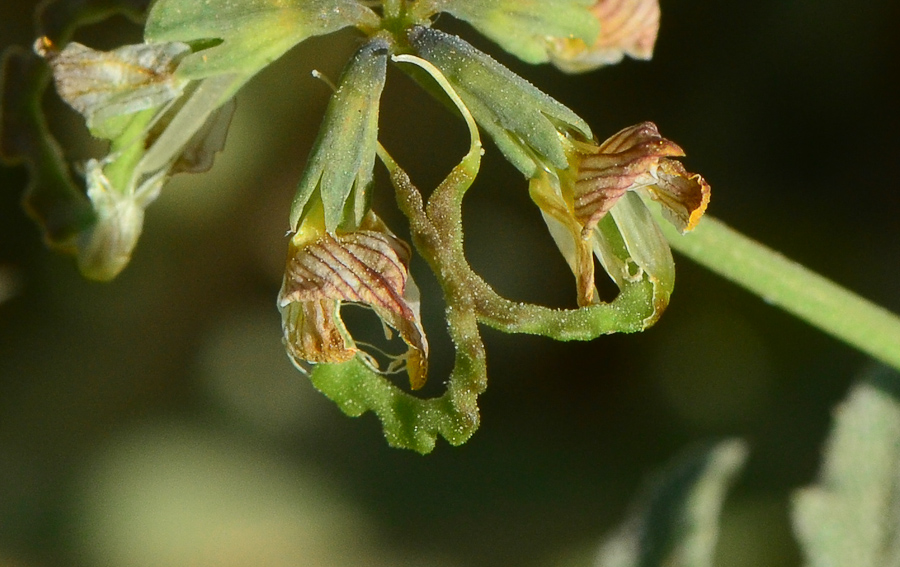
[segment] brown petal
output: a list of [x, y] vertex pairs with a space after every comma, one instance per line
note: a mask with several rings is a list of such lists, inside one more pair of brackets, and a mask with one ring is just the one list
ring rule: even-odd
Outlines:
[[566, 72], [583, 72], [595, 69], [601, 66], [619, 62], [626, 54], [633, 58], [647, 60], [651, 58], [659, 27], [660, 10], [658, 0], [598, 0], [590, 10], [600, 23], [600, 32], [594, 45], [589, 47], [582, 40], [568, 39], [555, 40], [553, 44], [553, 63]]
[[[415, 389], [424, 385], [427, 375], [427, 342], [417, 313], [406, 296], [408, 289], [408, 266], [410, 251], [408, 246], [388, 233], [375, 230], [362, 230], [336, 235], [325, 233], [318, 239], [293, 252], [289, 258], [279, 301], [281, 308], [297, 303], [320, 302], [324, 300], [345, 301], [369, 305], [384, 322], [396, 329], [410, 348], [407, 358], [407, 369], [410, 374], [411, 385]], [[309, 362], [318, 362], [306, 357]]]
[[696, 225], [706, 210], [710, 197], [710, 186], [700, 175], [688, 173], [678, 161], [662, 160], [657, 170], [657, 182], [647, 187], [647, 191], [652, 198], [662, 204], [662, 210], [666, 218], [682, 233], [692, 230]]
[[348, 361], [359, 351], [345, 336], [346, 332], [338, 312], [338, 302], [334, 300], [318, 300], [299, 303], [292, 303], [282, 306], [282, 323], [286, 347], [289, 355], [296, 366], [303, 368], [303, 361], [313, 363], [336, 363]]
[[574, 210], [577, 220], [583, 225], [582, 238], [587, 238], [599, 222], [626, 191], [655, 182], [653, 174], [662, 158], [669, 156], [683, 156], [683, 150], [676, 144], [661, 137], [656, 126], [650, 121], [621, 130], [601, 145], [584, 153], [578, 165], [574, 190]]

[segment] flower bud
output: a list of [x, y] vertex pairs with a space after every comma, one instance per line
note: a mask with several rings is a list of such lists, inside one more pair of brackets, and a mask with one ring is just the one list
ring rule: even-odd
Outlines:
[[511, 71], [486, 54], [478, 50], [460, 38], [431, 28], [415, 27], [408, 32], [408, 41], [419, 56], [436, 66], [451, 83], [480, 127], [487, 131], [507, 159], [529, 179], [535, 176], [538, 170], [565, 169], [567, 165], [565, 138], [570, 135], [578, 139], [591, 140], [592, 135], [588, 124], [571, 110]]
[[594, 285], [594, 267], [592, 255], [596, 255], [612, 279], [621, 287], [646, 276], [654, 284], [658, 310], [664, 307], [674, 286], [674, 265], [669, 247], [641, 197], [657, 201], [663, 206], [664, 213], [681, 232], [692, 230], [705, 210], [710, 196], [709, 185], [698, 175], [689, 174], [679, 163], [669, 158], [685, 155], [680, 147], [660, 136], [655, 124], [646, 122], [622, 130], [600, 145], [571, 141], [568, 150], [568, 168], [554, 172], [544, 172], [531, 180], [530, 194], [542, 212], [554, 239], [576, 276], [579, 305], [588, 305], [597, 301]]
[[368, 207], [367, 189], [372, 180], [377, 142], [377, 133], [380, 99], [385, 81], [388, 46], [383, 39], [374, 39], [360, 48], [345, 68], [336, 91], [330, 102], [293, 201], [290, 219], [291, 227], [295, 229], [316, 194], [323, 205], [326, 231], [335, 231], [338, 227], [351, 228], [359, 225]]

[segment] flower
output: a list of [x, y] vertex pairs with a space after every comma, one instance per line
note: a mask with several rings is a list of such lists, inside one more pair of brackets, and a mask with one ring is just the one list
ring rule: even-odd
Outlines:
[[589, 9], [600, 25], [600, 32], [595, 42], [589, 46], [580, 38], [553, 38], [550, 43], [550, 54], [552, 63], [565, 72], [575, 73], [590, 71], [602, 66], [617, 63], [626, 55], [636, 59], [647, 60], [651, 59], [659, 28], [660, 10], [658, 0], [599, 0]]
[[350, 335], [339, 315], [343, 301], [369, 306], [385, 323], [397, 331], [408, 346], [407, 352], [396, 359], [386, 371], [391, 371], [405, 363], [412, 389], [422, 388], [427, 378], [428, 344], [420, 321], [418, 291], [408, 272], [410, 253], [409, 246], [394, 236], [374, 213], [369, 213], [359, 228], [351, 231], [331, 233], [324, 229], [324, 212], [320, 206], [309, 213], [291, 240], [285, 275], [278, 300], [287, 352], [296, 366], [303, 369], [306, 363], [334, 363], [345, 362], [358, 355], [374, 369], [378, 368], [374, 358], [360, 348]]
[[662, 137], [654, 123], [646, 122], [623, 129], [600, 145], [570, 139], [568, 151], [569, 166], [566, 170], [545, 171], [531, 180], [530, 194], [541, 209], [552, 235], [576, 276], [579, 305], [589, 305], [597, 301], [594, 285], [594, 254], [620, 287], [646, 275], [665, 292], [670, 293], [674, 282], [674, 269], [669, 248], [641, 198], [648, 198], [661, 204], [664, 216], [682, 233], [694, 228], [708, 205], [711, 189], [701, 176], [689, 173], [673, 157], [683, 156], [684, 152], [677, 144]]

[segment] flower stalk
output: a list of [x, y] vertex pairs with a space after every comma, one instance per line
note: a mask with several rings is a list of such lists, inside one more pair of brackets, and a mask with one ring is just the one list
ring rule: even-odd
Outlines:
[[703, 266], [759, 296], [767, 303], [779, 307], [832, 336], [893, 367], [900, 370], [900, 317], [750, 238], [739, 233], [717, 219], [706, 216], [690, 234], [682, 235], [664, 223], [660, 223], [666, 236], [673, 248]]

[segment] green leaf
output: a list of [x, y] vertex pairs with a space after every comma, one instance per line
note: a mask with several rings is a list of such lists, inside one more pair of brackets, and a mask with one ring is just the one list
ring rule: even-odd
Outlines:
[[604, 567], [711, 567], [718, 533], [718, 517], [728, 488], [745, 461], [747, 452], [745, 444], [739, 440], [728, 440], [711, 447], [692, 451], [675, 460], [656, 476], [635, 504], [632, 513], [615, 535], [603, 545], [597, 566]]
[[407, 38], [418, 55], [435, 65], [448, 79], [480, 126], [486, 130], [509, 161], [528, 178], [532, 178], [537, 170], [549, 166], [562, 170], [569, 166], [560, 137], [570, 133], [585, 139], [591, 139], [592, 135], [588, 124], [571, 110], [511, 71], [495, 60], [458, 37], [430, 28], [417, 27], [410, 30]]
[[596, 0], [455, 0], [444, 2], [440, 9], [472, 24], [477, 30], [497, 43], [504, 49], [530, 64], [544, 63], [550, 60], [547, 48], [548, 37], [581, 39], [588, 45], [593, 45], [599, 33], [599, 22], [587, 10]]
[[355, 357], [344, 364], [317, 364], [311, 374], [311, 381], [316, 388], [337, 404], [344, 413], [352, 417], [357, 417], [368, 411], [373, 411], [382, 422], [385, 438], [392, 447], [410, 449], [425, 455], [433, 450], [438, 435], [442, 436], [455, 446], [466, 442], [478, 427], [477, 392], [470, 390], [450, 390], [439, 398], [421, 399], [403, 391], [383, 376], [376, 373]]
[[291, 227], [295, 230], [310, 199], [318, 189], [324, 207], [326, 230], [333, 231], [345, 221], [345, 208], [352, 193], [354, 197], [348, 213], [350, 224], [357, 227], [365, 212], [368, 187], [372, 179], [377, 143], [377, 131], [380, 99], [385, 80], [388, 45], [383, 39], [374, 39], [362, 47], [345, 67], [337, 90], [331, 99], [302, 177], [293, 203], [290, 218]]
[[835, 411], [835, 422], [825, 449], [825, 455], [818, 483], [795, 493], [793, 500], [794, 527], [809, 567], [888, 567], [900, 565], [900, 398], [897, 391], [900, 378], [896, 372], [883, 369], [871, 373], [869, 380], [854, 387], [848, 397]]
[[377, 25], [377, 18], [372, 11], [353, 0], [159, 0], [150, 11], [145, 30], [145, 41], [150, 42], [178, 41], [205, 47], [212, 41], [212, 46], [198, 51], [185, 59], [177, 71], [182, 78], [195, 79], [226, 73], [239, 73], [248, 78], [280, 56], [296, 44], [312, 36], [328, 34], [348, 26], [364, 23]]

